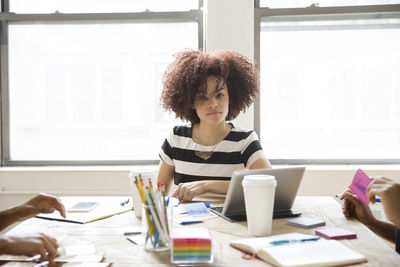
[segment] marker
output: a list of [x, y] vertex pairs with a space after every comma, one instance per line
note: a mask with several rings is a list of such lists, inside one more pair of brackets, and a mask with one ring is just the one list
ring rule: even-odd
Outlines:
[[319, 237], [314, 237], [310, 238], [298, 239], [285, 240], [281, 240], [271, 241], [270, 244], [275, 245], [279, 245], [291, 243], [304, 242], [312, 241], [316, 241], [320, 239]]

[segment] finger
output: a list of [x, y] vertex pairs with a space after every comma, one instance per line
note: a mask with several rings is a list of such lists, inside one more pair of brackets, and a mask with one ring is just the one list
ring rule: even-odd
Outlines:
[[191, 191], [188, 197], [188, 201], [192, 201], [195, 195], [194, 191]]
[[350, 189], [346, 189], [342, 194], [340, 198], [342, 200], [347, 196], [353, 194], [351, 190]]
[[65, 208], [62, 202], [59, 198], [56, 198], [55, 200], [56, 202], [55, 208], [56, 206], [56, 208], [59, 212], [61, 216], [65, 218], [66, 217], [66, 213]]
[[189, 189], [187, 189], [184, 194], [183, 197], [184, 201], [188, 202], [188, 201], [192, 200], [190, 198], [190, 194], [191, 190]]
[[182, 201], [184, 201], [184, 198], [183, 198], [187, 189], [185, 189], [187, 188], [182, 186], [180, 191], [179, 194], [179, 199]]
[[47, 259], [46, 251], [44, 247], [42, 246], [38, 246], [40, 247], [34, 248], [35, 254], [39, 254], [40, 255], [40, 259], [38, 260], [39, 262], [44, 261]]
[[346, 197], [345, 199], [349, 201], [349, 207], [354, 209], [355, 208], [359, 207], [357, 206], [362, 206], [363, 204], [356, 195], [352, 194], [347, 196]]
[[366, 192], [366, 194], [370, 202], [375, 203], [376, 201], [376, 196], [381, 196], [381, 198], [385, 190], [385, 186], [379, 185], [375, 185]]
[[174, 197], [178, 197], [179, 195], [180, 190], [182, 186], [182, 184], [179, 184], [171, 196]]
[[44, 246], [48, 253], [47, 254], [47, 259], [51, 260], [50, 261], [56, 257], [57, 255], [57, 249], [58, 245], [52, 240], [48, 237], [46, 235], [42, 234], [42, 241]]

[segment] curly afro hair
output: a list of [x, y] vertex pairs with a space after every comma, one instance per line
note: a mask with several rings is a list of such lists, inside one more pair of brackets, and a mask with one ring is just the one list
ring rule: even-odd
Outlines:
[[237, 117], [241, 111], [246, 110], [253, 102], [259, 93], [259, 74], [253, 63], [246, 57], [234, 51], [223, 51], [212, 54], [197, 50], [185, 50], [175, 54], [175, 61], [168, 66], [164, 74], [163, 81], [163, 88], [161, 96], [161, 103], [163, 108], [174, 112], [179, 119], [189, 121], [193, 124], [198, 123], [200, 120], [193, 108], [195, 97], [198, 93], [207, 91], [207, 77], [211, 75], [221, 79], [227, 86], [230, 100], [229, 109], [226, 120], [231, 120]]

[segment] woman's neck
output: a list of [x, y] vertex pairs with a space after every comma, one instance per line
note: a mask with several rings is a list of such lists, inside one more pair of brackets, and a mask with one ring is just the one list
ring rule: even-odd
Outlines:
[[217, 144], [223, 140], [229, 133], [232, 127], [231, 125], [225, 122], [223, 122], [219, 124], [208, 124], [200, 122], [201, 123], [196, 124], [193, 126], [192, 137], [195, 142], [204, 145], [208, 146]]

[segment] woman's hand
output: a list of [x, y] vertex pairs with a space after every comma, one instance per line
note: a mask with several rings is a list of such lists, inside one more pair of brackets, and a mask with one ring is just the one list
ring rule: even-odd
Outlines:
[[193, 201], [192, 200], [195, 196], [203, 194], [207, 192], [206, 190], [207, 182], [205, 181], [194, 181], [196, 182], [180, 183], [175, 190], [172, 195], [172, 197], [177, 197], [180, 201], [185, 202]]
[[367, 226], [371, 226], [375, 224], [376, 220], [371, 211], [369, 207], [364, 205], [358, 198], [356, 195], [354, 195], [350, 189], [347, 189], [342, 195], [340, 199], [344, 199], [344, 203], [342, 209], [343, 213], [346, 218], [355, 218]]
[[372, 181], [369, 185], [367, 189], [366, 194], [370, 202], [376, 203], [375, 196], [379, 196], [381, 199], [382, 205], [384, 209], [386, 217], [392, 222], [400, 229], [400, 183], [395, 182], [387, 178], [377, 178]]
[[4, 236], [0, 237], [0, 254], [19, 255], [31, 256], [40, 255], [39, 261], [46, 261], [44, 260], [52, 261], [57, 255], [57, 250], [58, 246], [55, 239], [44, 234], [32, 234], [34, 235], [22, 236]]
[[28, 209], [32, 209], [33, 213], [36, 213], [32, 216], [34, 216], [39, 213], [51, 213], [57, 210], [60, 212], [61, 216], [65, 217], [66, 215], [64, 206], [61, 201], [61, 200], [54, 196], [48, 194], [42, 193], [33, 198], [22, 205], [23, 207]]

